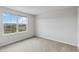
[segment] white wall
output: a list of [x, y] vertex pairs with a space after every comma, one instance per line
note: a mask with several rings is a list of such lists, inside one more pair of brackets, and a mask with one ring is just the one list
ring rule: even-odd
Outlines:
[[39, 15], [38, 17], [37, 15], [36, 24], [36, 34], [37, 36], [52, 40], [53, 40], [66, 43], [72, 45], [76, 46], [77, 44], [77, 8], [76, 7], [72, 7], [70, 8], [62, 9], [53, 11], [53, 10], [47, 12]]
[[[29, 21], [28, 26], [28, 31], [26, 32], [21, 33], [17, 33], [10, 35], [3, 35], [0, 33], [0, 46], [2, 46], [13, 42], [27, 38], [34, 36], [34, 24], [35, 16], [28, 14], [23, 14], [26, 15], [28, 18], [29, 19], [28, 23]], [[1, 13], [4, 9], [5, 11], [6, 9], [3, 8], [3, 9], [1, 7], [0, 11]], [[1, 17], [0, 20], [0, 30], [1, 32], [1, 25], [2, 27], [1, 22]], [[22, 14], [22, 13], [15, 11], [15, 13], [19, 13]], [[8, 11], [12, 11], [8, 9], [6, 10]]]
[[77, 37], [78, 45], [77, 43], [78, 46], [78, 50], [79, 48], [79, 7], [77, 7]]

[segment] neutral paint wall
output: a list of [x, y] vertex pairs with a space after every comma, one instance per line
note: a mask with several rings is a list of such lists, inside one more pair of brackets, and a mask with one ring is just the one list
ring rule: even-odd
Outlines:
[[[27, 38], [34, 36], [34, 24], [35, 16], [34, 15], [26, 14], [22, 14], [28, 17], [29, 21], [28, 22], [28, 31], [26, 32], [20, 33], [16, 33], [9, 35], [3, 35], [1, 34], [2, 30], [1, 32], [2, 27], [1, 29], [2, 26], [1, 21], [1, 17], [0, 20], [0, 46], [2, 46], [13, 42]], [[4, 9], [5, 12], [7, 10], [9, 12], [13, 11], [11, 10], [2, 8], [0, 8], [0, 13], [2, 13]], [[17, 12], [16, 10], [15, 13], [17, 14], [21, 14], [23, 13]], [[13, 12], [13, 13], [14, 13], [14, 12]]]
[[37, 36], [52, 40], [53, 40], [65, 43], [72, 45], [77, 46], [77, 8], [76, 7], [73, 7], [69, 8], [57, 10], [54, 11], [54, 10], [49, 11], [45, 13], [41, 14], [38, 16], [37, 15], [36, 24], [36, 34]]
[[77, 39], [78, 43], [77, 41], [78, 44], [77, 45], [79, 50], [79, 7], [77, 7]]

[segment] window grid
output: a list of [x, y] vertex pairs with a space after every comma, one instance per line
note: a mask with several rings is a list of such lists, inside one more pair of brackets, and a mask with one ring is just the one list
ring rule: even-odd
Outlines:
[[[10, 25], [12, 24], [5, 24], [4, 21], [5, 23], [4, 18], [2, 18], [3, 20], [3, 34], [7, 34], [14, 33], [27, 31], [27, 24], [26, 23], [24, 24], [19, 25], [19, 17], [23, 17], [24, 16], [20, 16], [12, 14], [10, 14], [16, 16], [16, 24], [15, 24], [12, 22], [10, 22], [14, 24]], [[26, 20], [24, 22], [26, 21], [27, 23], [27, 19], [28, 18], [24, 17]], [[12, 21], [12, 19], [9, 20]], [[2, 17], [4, 17], [3, 15]], [[23, 20], [23, 19], [22, 18], [22, 20]], [[14, 21], [14, 20], [13, 19], [13, 21]], [[7, 22], [7, 21], [6, 20], [6, 22]], [[20, 31], [19, 32], [19, 30], [20, 30]]]

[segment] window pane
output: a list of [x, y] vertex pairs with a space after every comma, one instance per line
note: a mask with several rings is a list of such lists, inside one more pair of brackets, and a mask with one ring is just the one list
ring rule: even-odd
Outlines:
[[16, 32], [16, 24], [4, 24], [4, 33], [11, 33]]
[[3, 23], [16, 23], [16, 16], [8, 13], [3, 13]]
[[7, 13], [3, 13], [3, 17], [4, 29], [4, 33], [11, 33], [16, 32], [16, 25], [17, 17], [15, 15]]
[[18, 30], [19, 32], [26, 31], [26, 27], [27, 21], [26, 17], [19, 16], [18, 21]]
[[21, 24], [28, 24], [27, 18], [25, 17], [19, 16], [18, 19], [18, 23]]
[[26, 25], [24, 24], [19, 24], [18, 30], [19, 32], [26, 31]]

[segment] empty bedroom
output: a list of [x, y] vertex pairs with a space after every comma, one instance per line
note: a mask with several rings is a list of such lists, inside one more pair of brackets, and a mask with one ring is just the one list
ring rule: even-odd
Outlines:
[[79, 39], [79, 7], [77, 6], [4, 6], [0, 6], [0, 52], [78, 52], [79, 50], [79, 41], [78, 43]]

